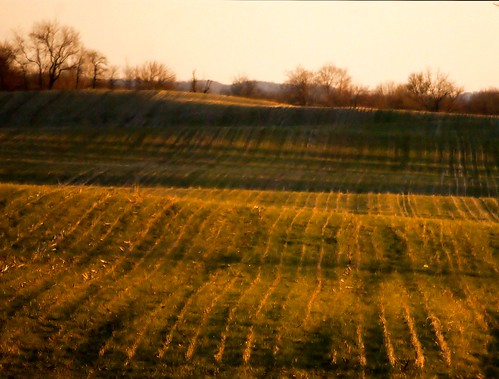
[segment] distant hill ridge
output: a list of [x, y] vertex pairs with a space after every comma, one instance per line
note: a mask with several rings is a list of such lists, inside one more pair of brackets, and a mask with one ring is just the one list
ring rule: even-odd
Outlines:
[[[277, 94], [282, 88], [282, 84], [273, 82], [263, 81], [254, 81], [256, 90], [270, 95]], [[215, 81], [211, 81], [209, 89], [209, 93], [216, 94], [231, 94], [231, 84], [225, 84]], [[191, 81], [181, 81], [177, 83], [177, 89], [180, 91], [191, 91]], [[199, 80], [198, 85], [200, 89], [204, 88], [206, 80]]]
[[282, 125], [320, 125], [340, 123], [371, 122], [406, 122], [439, 121], [466, 117], [469, 121], [480, 125], [491, 123], [497, 126], [499, 117], [490, 117], [468, 116], [419, 112], [339, 108], [295, 107], [270, 101], [220, 95], [171, 91], [45, 91], [43, 92], [24, 92], [0, 93], [0, 127], [31, 126], [57, 127], [74, 125], [79, 126], [112, 126], [119, 127], [185, 125], [245, 125], [249, 126]]

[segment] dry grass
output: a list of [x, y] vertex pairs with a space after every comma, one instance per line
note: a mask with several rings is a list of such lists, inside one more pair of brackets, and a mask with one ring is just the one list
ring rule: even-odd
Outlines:
[[498, 119], [365, 110], [290, 108], [232, 98], [150, 91], [134, 93], [65, 92], [0, 94], [0, 163], [0, 316], [0, 377], [380, 377], [497, 377], [497, 307], [499, 211], [496, 155]]
[[[438, 218], [412, 217], [401, 211], [402, 198], [391, 195], [374, 196], [329, 194], [193, 189], [118, 189], [70, 187], [67, 194], [59, 187], [4, 185], [0, 188], [6, 199], [3, 212], [16, 217], [24, 212], [27, 226], [55, 200], [67, 196], [67, 207], [72, 210], [81, 205], [85, 207], [60, 219], [51, 218], [33, 230], [33, 238], [18, 238], [4, 219], [1, 225], [7, 238], [18, 242], [16, 259], [2, 255], [2, 295], [6, 305], [1, 314], [3, 365], [9, 373], [16, 373], [30, 349], [36, 349], [46, 362], [65, 362], [70, 372], [84, 364], [95, 368], [107, 367], [115, 374], [150, 368], [150, 375], [174, 375], [162, 366], [206, 374], [210, 369], [230, 372], [235, 367], [245, 367], [255, 373], [262, 367], [279, 372], [325, 373], [333, 369], [348, 375], [364, 375], [389, 368], [395, 374], [432, 374], [434, 369], [471, 376], [484, 373], [476, 356], [486, 357], [494, 323], [488, 310], [494, 302], [495, 272], [490, 264], [495, 262], [497, 223], [477, 218], [462, 223], [462, 209], [450, 208]], [[420, 214], [428, 200], [445, 208], [445, 199], [412, 196], [410, 203]], [[42, 254], [29, 254], [34, 242], [49, 247], [56, 242], [57, 252], [45, 247]], [[474, 228], [480, 239], [462, 231], [465, 226]], [[23, 199], [36, 199], [27, 209]], [[442, 284], [446, 295], [437, 292]], [[59, 352], [71, 349], [69, 356]], [[433, 259], [440, 250], [440, 260]]]

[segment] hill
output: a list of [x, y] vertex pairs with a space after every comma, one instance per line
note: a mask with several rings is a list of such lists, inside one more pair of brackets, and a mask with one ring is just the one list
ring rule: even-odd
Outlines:
[[497, 292], [498, 206], [496, 198], [481, 198], [313, 193], [180, 189], [123, 189], [98, 187], [0, 185], [2, 243], [0, 248], [2, 309], [0, 315], [1, 349], [0, 367], [7, 375], [72, 377], [161, 376], [211, 376], [218, 374], [226, 377], [284, 375], [406, 377], [442, 375], [468, 377], [497, 372], [493, 358], [497, 353]]
[[0, 180], [7, 182], [56, 184], [60, 183], [83, 184], [199, 187], [308, 191], [377, 192], [485, 196], [498, 196], [498, 174], [499, 118], [371, 110], [286, 107], [274, 103], [224, 96], [169, 92], [54, 92], [0, 94], [0, 139], [2, 144]]
[[[261, 93], [267, 95], [275, 95], [279, 93], [282, 89], [282, 84], [277, 83], [273, 82], [261, 81], [255, 81], [255, 89]], [[209, 90], [209, 94], [231, 94], [231, 85], [225, 84], [219, 83], [221, 82], [212, 81]], [[177, 82], [177, 86], [176, 88], [180, 91], [187, 91], [187, 92], [191, 90], [191, 81], [183, 81], [181, 82]], [[201, 79], [198, 83], [198, 88], [203, 89], [206, 82]]]
[[129, 377], [312, 377], [429, 378], [498, 377], [499, 284], [498, 118], [351, 109], [303, 108], [223, 96], [169, 92], [63, 92], [0, 93], [0, 377], [102, 378]]

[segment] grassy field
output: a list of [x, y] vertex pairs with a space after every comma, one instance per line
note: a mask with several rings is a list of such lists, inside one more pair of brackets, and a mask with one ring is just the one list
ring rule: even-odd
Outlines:
[[148, 92], [55, 92], [0, 94], [0, 376], [9, 377], [325, 377], [429, 378], [434, 377], [492, 378], [499, 376], [499, 233], [498, 170], [499, 119], [368, 110], [289, 108], [276, 104], [202, 95]]
[[187, 99], [198, 97], [200, 102], [172, 100], [168, 94], [124, 92], [110, 93], [53, 92], [42, 94], [20, 93], [7, 98], [0, 107], [0, 161], [0, 181], [39, 184], [92, 184], [112, 186], [130, 185], [281, 190], [327, 192], [334, 191], [361, 193], [402, 193], [498, 197], [498, 179], [499, 118], [488, 118], [396, 112], [340, 109], [290, 108], [274, 106], [237, 106], [202, 102], [203, 96], [184, 95]]

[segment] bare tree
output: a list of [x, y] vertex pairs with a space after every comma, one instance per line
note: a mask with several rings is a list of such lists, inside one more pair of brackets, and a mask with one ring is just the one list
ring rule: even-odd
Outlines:
[[[30, 70], [30, 66], [31, 62], [28, 61], [22, 53], [20, 47], [16, 44], [14, 48], [14, 61], [17, 67], [20, 71], [22, 75], [23, 84], [23, 88], [24, 90], [28, 90], [29, 86], [29, 82], [28, 78]], [[18, 42], [17, 39], [16, 37], [16, 42]]]
[[406, 88], [403, 84], [397, 84], [393, 81], [389, 81], [380, 84], [371, 92], [372, 106], [379, 108], [398, 109], [407, 108], [406, 101], [407, 97], [407, 93]]
[[73, 69], [78, 59], [78, 54], [80, 46], [79, 34], [73, 28], [66, 26], [62, 26], [57, 22], [44, 21], [34, 25], [34, 26], [26, 39], [18, 33], [15, 37], [16, 59], [22, 70], [28, 71], [31, 66], [35, 67], [38, 77], [38, 83], [40, 88], [44, 88], [44, 76], [48, 76], [48, 88], [52, 89], [55, 83], [64, 71], [68, 71]]
[[341, 99], [345, 94], [351, 85], [351, 78], [346, 69], [336, 67], [335, 65], [329, 63], [322, 66], [315, 75], [314, 81], [319, 87], [322, 92], [323, 102], [327, 105], [336, 105], [341, 102]]
[[112, 65], [108, 67], [108, 79], [109, 87], [111, 90], [115, 88], [118, 74], [119, 72], [119, 67], [116, 65]]
[[88, 58], [86, 48], [85, 50], [82, 46], [78, 52], [75, 59], [75, 63], [73, 68], [75, 73], [75, 89], [76, 89], [80, 88], [80, 84], [81, 82], [82, 76], [88, 63]]
[[41, 90], [43, 87], [43, 77], [45, 69], [45, 63], [41, 58], [42, 56], [41, 47], [32, 40], [31, 38], [27, 39], [18, 32], [16, 32], [14, 36], [14, 45], [15, 61], [17, 64], [23, 75], [24, 88], [28, 90], [28, 77], [33, 68], [37, 70], [38, 85]]
[[137, 70], [137, 77], [139, 84], [140, 88], [145, 89], [173, 89], [175, 86], [175, 74], [167, 67], [163, 64], [155, 61], [149, 61], [140, 66]]
[[36, 53], [40, 55], [37, 61], [44, 62], [48, 67], [48, 88], [52, 89], [55, 83], [64, 71], [71, 70], [74, 66], [79, 48], [80, 44], [79, 33], [72, 28], [67, 26], [62, 26], [55, 22], [41, 22], [35, 26], [29, 35], [36, 49]]
[[129, 89], [133, 89], [132, 88], [137, 86], [136, 79], [138, 76], [138, 71], [137, 67], [131, 66], [127, 64], [124, 69], [125, 88]]
[[365, 86], [359, 85], [351, 85], [349, 89], [350, 97], [350, 105], [354, 108], [358, 106], [363, 97], [364, 97], [368, 94], [368, 90]]
[[204, 81], [204, 86], [202, 92], [206, 94], [207, 93], [208, 93], [210, 89], [212, 84], [212, 80], [208, 80]]
[[192, 79], [190, 85], [191, 92], [195, 93], [196, 91], [197, 93], [198, 80], [196, 76], [196, 70], [193, 70], [192, 73]]
[[13, 66], [15, 60], [15, 56], [14, 49], [10, 43], [6, 41], [7, 42], [0, 43], [0, 90], [4, 90], [11, 89], [14, 83], [11, 83], [16, 80], [16, 72]]
[[463, 90], [447, 78], [449, 76], [438, 71], [435, 73], [428, 68], [424, 71], [418, 72], [410, 74], [406, 86], [408, 92], [416, 102], [420, 104], [425, 110], [437, 112], [440, 111], [446, 102], [449, 108]]
[[489, 115], [499, 115], [499, 88], [489, 88], [473, 93], [469, 98], [464, 106], [464, 110], [468, 112]]
[[106, 70], [107, 63], [107, 59], [104, 55], [99, 52], [95, 50], [88, 50], [87, 53], [88, 61], [91, 68], [92, 82], [92, 88], [96, 89], [98, 79], [103, 76]]
[[313, 73], [305, 69], [299, 64], [293, 71], [289, 71], [287, 74], [288, 79], [285, 84], [285, 87], [288, 93], [288, 100], [292, 103], [303, 105], [308, 105], [309, 101], [309, 96], [310, 88], [312, 84], [313, 80]]
[[257, 87], [256, 85], [256, 81], [248, 79], [248, 77], [244, 75], [240, 75], [234, 79], [231, 85], [230, 92], [233, 96], [254, 97], [256, 94]]

